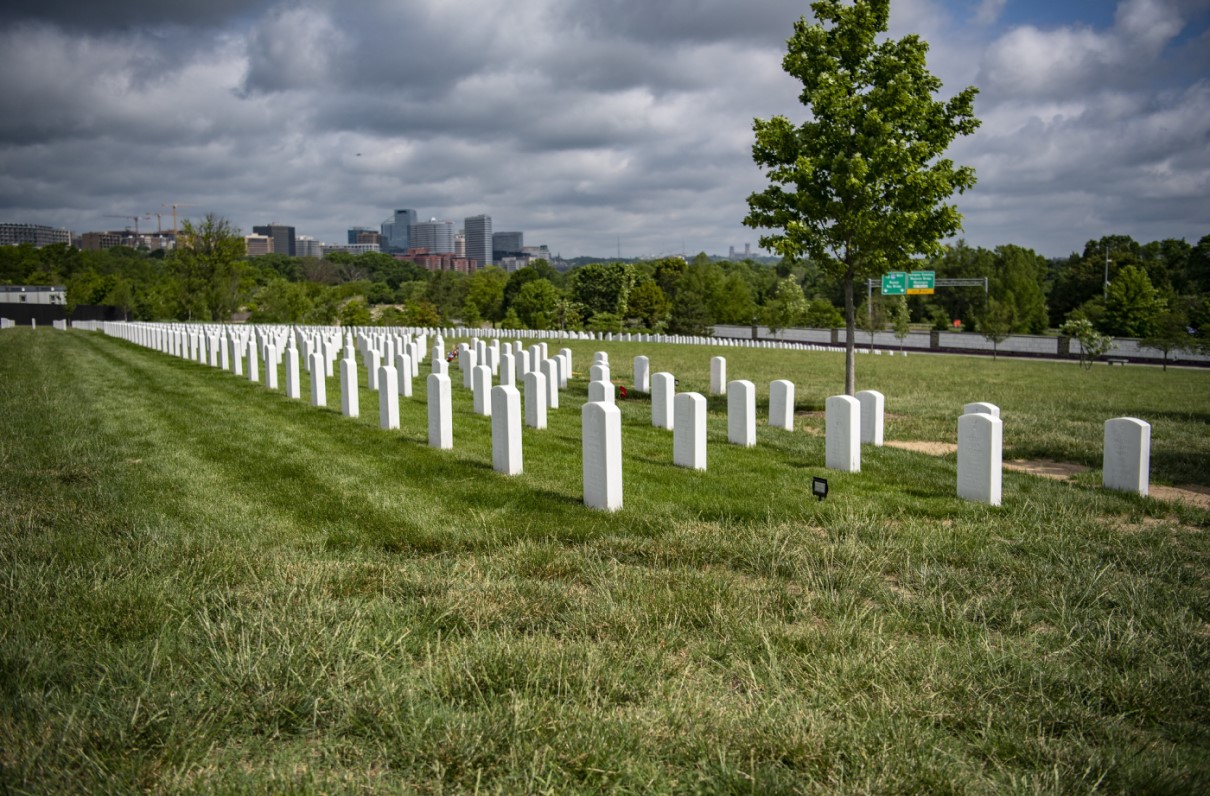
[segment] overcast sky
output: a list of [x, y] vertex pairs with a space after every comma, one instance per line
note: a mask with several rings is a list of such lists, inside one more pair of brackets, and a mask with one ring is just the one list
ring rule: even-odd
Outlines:
[[[747, 196], [766, 184], [751, 159], [752, 117], [804, 119], [796, 83], [779, 66], [794, 19], [810, 12], [806, 0], [318, 0], [7, 0], [0, 9], [0, 220], [63, 225], [77, 232], [130, 225], [117, 217], [159, 212], [170, 229], [173, 201], [187, 217], [218, 212], [243, 230], [275, 220], [324, 241], [343, 242], [348, 226], [377, 226], [395, 207], [454, 221], [487, 212], [497, 231], [524, 230], [526, 245], [546, 244], [565, 257], [717, 252], [757, 241], [758, 233], [742, 226]], [[980, 131], [950, 149], [956, 162], [975, 166], [979, 184], [958, 200], [968, 242], [979, 245], [1018, 244], [1060, 257], [1107, 233], [1126, 233], [1141, 241], [1210, 235], [1210, 0], [892, 0], [892, 36], [919, 32], [931, 45], [929, 68], [945, 82], [944, 97], [975, 84]]]

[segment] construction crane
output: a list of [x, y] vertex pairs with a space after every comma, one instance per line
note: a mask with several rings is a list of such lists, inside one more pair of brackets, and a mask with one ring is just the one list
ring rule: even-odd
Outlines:
[[139, 234], [138, 224], [140, 219], [150, 219], [151, 214], [139, 215], [119, 215], [109, 214], [104, 217], [115, 218], [129, 219], [133, 220], [134, 226], [134, 232], [137, 238]]
[[177, 209], [183, 207], [191, 207], [196, 205], [180, 203], [163, 203], [161, 207], [171, 207], [173, 216], [173, 225], [172, 232], [175, 238], [178, 232], [177, 219]]

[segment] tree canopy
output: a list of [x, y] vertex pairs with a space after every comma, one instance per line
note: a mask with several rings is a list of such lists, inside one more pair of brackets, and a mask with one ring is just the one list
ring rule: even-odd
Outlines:
[[946, 102], [934, 98], [942, 83], [926, 69], [927, 44], [917, 36], [879, 40], [888, 28], [889, 0], [858, 0], [849, 6], [838, 0], [817, 0], [811, 5], [817, 22], [796, 21], [782, 68], [802, 83], [800, 98], [810, 118], [797, 126], [784, 116], [754, 120], [753, 160], [765, 170], [770, 186], [748, 198], [750, 211], [743, 223], [754, 228], [774, 230], [760, 238], [761, 245], [793, 260], [806, 256], [843, 279], [847, 335], [846, 393], [855, 393], [854, 352], [855, 308], [853, 298], [853, 282], [908, 263], [911, 256], [939, 253], [942, 239], [959, 231], [961, 217], [954, 205], [945, 203], [955, 190], [961, 192], [975, 185], [974, 170], [956, 165], [942, 155], [957, 136], [973, 133], [979, 123], [972, 112], [976, 89], [968, 87]]

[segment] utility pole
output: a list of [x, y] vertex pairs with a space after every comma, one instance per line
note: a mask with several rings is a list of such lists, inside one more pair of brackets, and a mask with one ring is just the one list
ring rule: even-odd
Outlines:
[[1103, 300], [1107, 302], [1109, 279], [1108, 280], [1110, 262], [1108, 245], [1106, 243], [1105, 250], [1105, 264], [1104, 271], [1103, 294]]

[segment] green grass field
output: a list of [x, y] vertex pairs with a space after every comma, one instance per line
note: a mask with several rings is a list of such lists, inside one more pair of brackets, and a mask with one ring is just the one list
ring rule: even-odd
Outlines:
[[[708, 472], [672, 467], [672, 433], [649, 428], [649, 403], [623, 402], [625, 509], [610, 515], [581, 505], [579, 410], [592, 351], [609, 350], [615, 378], [629, 382], [631, 356], [643, 352], [688, 390], [705, 391], [713, 347], [573, 343], [577, 375], [545, 431], [524, 430], [525, 474], [508, 479], [491, 471], [490, 420], [472, 415], [468, 392], [454, 387], [454, 451], [427, 448], [423, 378], [401, 406], [401, 431], [378, 430], [376, 395], [362, 387], [360, 420], [340, 416], [338, 380], [328, 381], [329, 409], [298, 402], [241, 378], [88, 332], [15, 329], [0, 333], [0, 792], [838, 793], [1207, 792], [1210, 780], [1210, 511], [1100, 489], [1102, 422], [1128, 414], [1152, 423], [1152, 483], [1210, 486], [1210, 372], [925, 356], [859, 358], [858, 386], [887, 394], [887, 440], [954, 441], [962, 404], [983, 399], [1001, 406], [1007, 458], [1049, 458], [1093, 467], [1069, 483], [1006, 471], [1000, 509], [956, 499], [956, 457], [865, 448], [860, 475], [825, 471], [822, 406], [844, 383], [840, 354], [727, 350], [729, 377], [754, 380], [762, 404], [775, 377], [797, 383], [798, 428], [792, 433], [759, 426], [756, 449], [726, 446], [725, 401], [711, 398]], [[809, 497], [811, 475], [830, 478], [828, 501]]]

